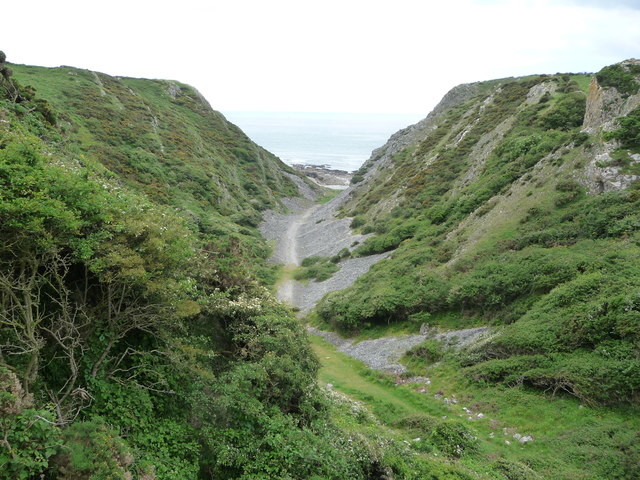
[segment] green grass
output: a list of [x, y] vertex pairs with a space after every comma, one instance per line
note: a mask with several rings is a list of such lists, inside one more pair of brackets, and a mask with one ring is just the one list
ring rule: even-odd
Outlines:
[[[387, 428], [388, 434], [409, 440], [425, 433], [403, 423], [407, 417], [426, 416], [461, 420], [476, 432], [480, 442], [478, 453], [457, 461], [463, 466], [477, 472], [491, 472], [496, 458], [528, 465], [545, 478], [556, 479], [583, 479], [636, 478], [631, 463], [638, 459], [638, 447], [631, 442], [640, 428], [639, 411], [582, 407], [579, 401], [571, 397], [546, 395], [521, 387], [482, 387], [469, 384], [451, 359], [429, 369], [412, 372], [428, 376], [432, 381], [427, 394], [418, 393], [414, 387], [395, 385], [389, 377], [371, 371], [360, 362], [336, 351], [334, 347], [317, 337], [311, 337], [312, 347], [322, 364], [319, 375], [321, 384], [331, 383], [335, 389], [364, 404]], [[521, 446], [512, 436], [516, 433], [533, 436], [534, 441]], [[447, 398], [457, 397], [458, 403], [448, 406], [433, 396], [437, 391]], [[470, 421], [463, 407], [471, 409], [475, 414], [482, 413], [485, 418]], [[611, 459], [619, 463], [609, 471]], [[507, 428], [507, 435], [503, 434], [503, 428]]]
[[336, 351], [334, 347], [318, 337], [311, 336], [312, 348], [322, 363], [322, 367], [319, 374], [319, 379], [322, 384], [330, 383], [338, 390], [349, 395], [356, 400], [365, 402], [380, 419], [386, 424], [392, 424], [404, 416], [423, 413], [427, 413], [437, 416], [446, 415], [446, 409], [422, 395], [415, 395], [407, 388], [395, 387], [389, 378], [370, 370], [362, 363]]
[[576, 81], [582, 91], [586, 93], [588, 92], [590, 83], [591, 83], [593, 76], [594, 75], [586, 74], [578, 74], [572, 76], [572, 80]]
[[327, 203], [337, 196], [342, 190], [337, 189], [325, 188], [325, 194], [317, 200], [316, 199], [316, 203], [321, 204], [325, 204]]
[[286, 174], [296, 173], [276, 157], [254, 143], [238, 128], [209, 106], [193, 87], [175, 81], [122, 78], [70, 67], [48, 68], [12, 64], [15, 78], [22, 84], [35, 87], [37, 96], [48, 100], [56, 112], [60, 130], [65, 141], [65, 154], [74, 158], [98, 161], [108, 169], [125, 185], [145, 194], [154, 202], [176, 208], [188, 218], [193, 229], [201, 233], [212, 249], [227, 257], [220, 273], [226, 277], [244, 277], [257, 276], [262, 283], [273, 284], [278, 275], [266, 261], [270, 254], [270, 249], [255, 227], [260, 223], [262, 210], [279, 207], [279, 198], [299, 195], [297, 187]]
[[293, 273], [293, 278], [298, 281], [313, 280], [320, 282], [324, 281], [330, 278], [334, 273], [338, 271], [340, 267], [328, 259], [325, 261], [320, 261], [308, 266], [303, 265], [298, 267]]

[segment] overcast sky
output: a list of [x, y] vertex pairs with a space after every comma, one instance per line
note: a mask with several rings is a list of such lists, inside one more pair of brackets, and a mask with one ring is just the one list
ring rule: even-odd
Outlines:
[[4, 10], [0, 34], [0, 46], [11, 62], [50, 66], [70, 65], [122, 76], [176, 79], [197, 87], [217, 110], [428, 113], [447, 90], [460, 83], [537, 73], [592, 72], [623, 59], [640, 57], [640, 0], [538, 0], [454, 0], [442, 1], [420, 0], [170, 0], [112, 0], [108, 2], [32, 0], [27, 5], [15, 5], [15, 15]]

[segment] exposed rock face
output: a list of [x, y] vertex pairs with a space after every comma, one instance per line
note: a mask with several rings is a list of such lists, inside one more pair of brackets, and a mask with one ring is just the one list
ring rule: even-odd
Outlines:
[[[590, 134], [601, 135], [605, 132], [615, 130], [618, 126], [618, 118], [627, 115], [640, 105], [640, 93], [629, 95], [623, 93], [612, 87], [602, 87], [594, 75], [589, 87], [584, 122], [582, 131]], [[585, 182], [592, 193], [600, 193], [627, 188], [630, 184], [639, 179], [639, 176], [622, 173], [622, 167], [614, 164], [610, 154], [620, 146], [617, 141], [602, 141], [592, 150], [585, 172]], [[640, 60], [630, 59], [617, 64], [628, 72], [631, 65], [640, 66]], [[636, 75], [636, 81], [640, 82], [640, 75]]]
[[175, 100], [181, 93], [181, 91], [180, 87], [176, 84], [172, 82], [167, 86], [167, 92], [171, 97], [171, 98]]
[[604, 124], [604, 107], [603, 90], [599, 85], [596, 77], [594, 76], [589, 86], [585, 116], [583, 127], [583, 131], [590, 133], [594, 132]]
[[[640, 105], [640, 94], [629, 95], [619, 92], [616, 88], [600, 86], [596, 77], [594, 76], [589, 87], [583, 131], [590, 133], [594, 133], [600, 130], [609, 131], [616, 128], [618, 118], [626, 115]], [[640, 67], [640, 60], [630, 59], [618, 64], [628, 71], [630, 66], [635, 65]], [[640, 75], [636, 75], [636, 81], [640, 82]]]

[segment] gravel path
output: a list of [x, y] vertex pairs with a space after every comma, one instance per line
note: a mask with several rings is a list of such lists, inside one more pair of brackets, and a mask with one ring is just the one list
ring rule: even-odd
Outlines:
[[394, 374], [399, 374], [406, 371], [406, 367], [398, 362], [405, 352], [429, 338], [433, 338], [442, 341], [455, 348], [466, 346], [482, 338], [490, 331], [488, 327], [481, 327], [443, 332], [442, 333], [428, 332], [424, 334], [386, 337], [358, 342], [340, 337], [337, 333], [324, 331], [309, 327], [308, 331], [312, 334], [322, 337], [329, 343], [337, 347], [338, 351], [363, 362], [373, 369]]
[[[335, 255], [344, 248], [352, 249], [362, 242], [368, 235], [352, 234], [350, 227], [351, 218], [335, 218], [338, 209], [349, 190], [345, 190], [339, 194], [330, 202], [320, 205], [314, 204], [308, 199], [287, 199], [285, 203], [289, 210], [289, 214], [270, 211], [264, 213], [260, 230], [263, 236], [274, 243], [274, 251], [271, 261], [289, 266], [297, 266], [305, 258], [312, 256], [326, 257]], [[299, 309], [301, 315], [309, 312], [326, 293], [346, 288], [355, 282], [358, 277], [367, 272], [372, 265], [391, 254], [385, 253], [371, 256], [349, 259], [339, 263], [340, 269], [329, 279], [322, 282], [311, 281], [303, 283], [292, 280], [286, 280], [281, 283], [276, 294], [279, 299]]]

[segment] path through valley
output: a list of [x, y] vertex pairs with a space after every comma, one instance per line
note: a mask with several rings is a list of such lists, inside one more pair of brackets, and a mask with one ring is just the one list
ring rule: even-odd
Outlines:
[[[346, 288], [351, 285], [375, 263], [392, 254], [391, 252], [364, 257], [346, 259], [339, 263], [340, 269], [329, 279], [322, 282], [309, 281], [307, 284], [293, 280], [292, 273], [304, 258], [311, 256], [329, 257], [335, 255], [344, 248], [352, 249], [365, 240], [366, 236], [352, 233], [350, 227], [351, 218], [336, 218], [337, 210], [351, 189], [344, 190], [328, 203], [320, 205], [313, 202], [314, 196], [310, 189], [299, 182], [304, 198], [290, 199], [285, 202], [290, 213], [266, 212], [260, 228], [263, 235], [275, 245], [272, 261], [285, 265], [285, 277], [278, 286], [277, 297], [292, 306], [298, 308], [301, 316], [311, 311], [320, 299], [329, 292]], [[339, 351], [362, 361], [372, 368], [398, 374], [406, 369], [399, 362], [400, 357], [409, 349], [426, 339], [426, 335], [409, 335], [388, 337], [356, 343], [341, 338], [335, 333], [310, 329], [310, 333], [320, 336], [337, 347]], [[436, 334], [444, 340], [456, 339], [460, 345], [468, 343], [486, 333], [486, 327]]]

